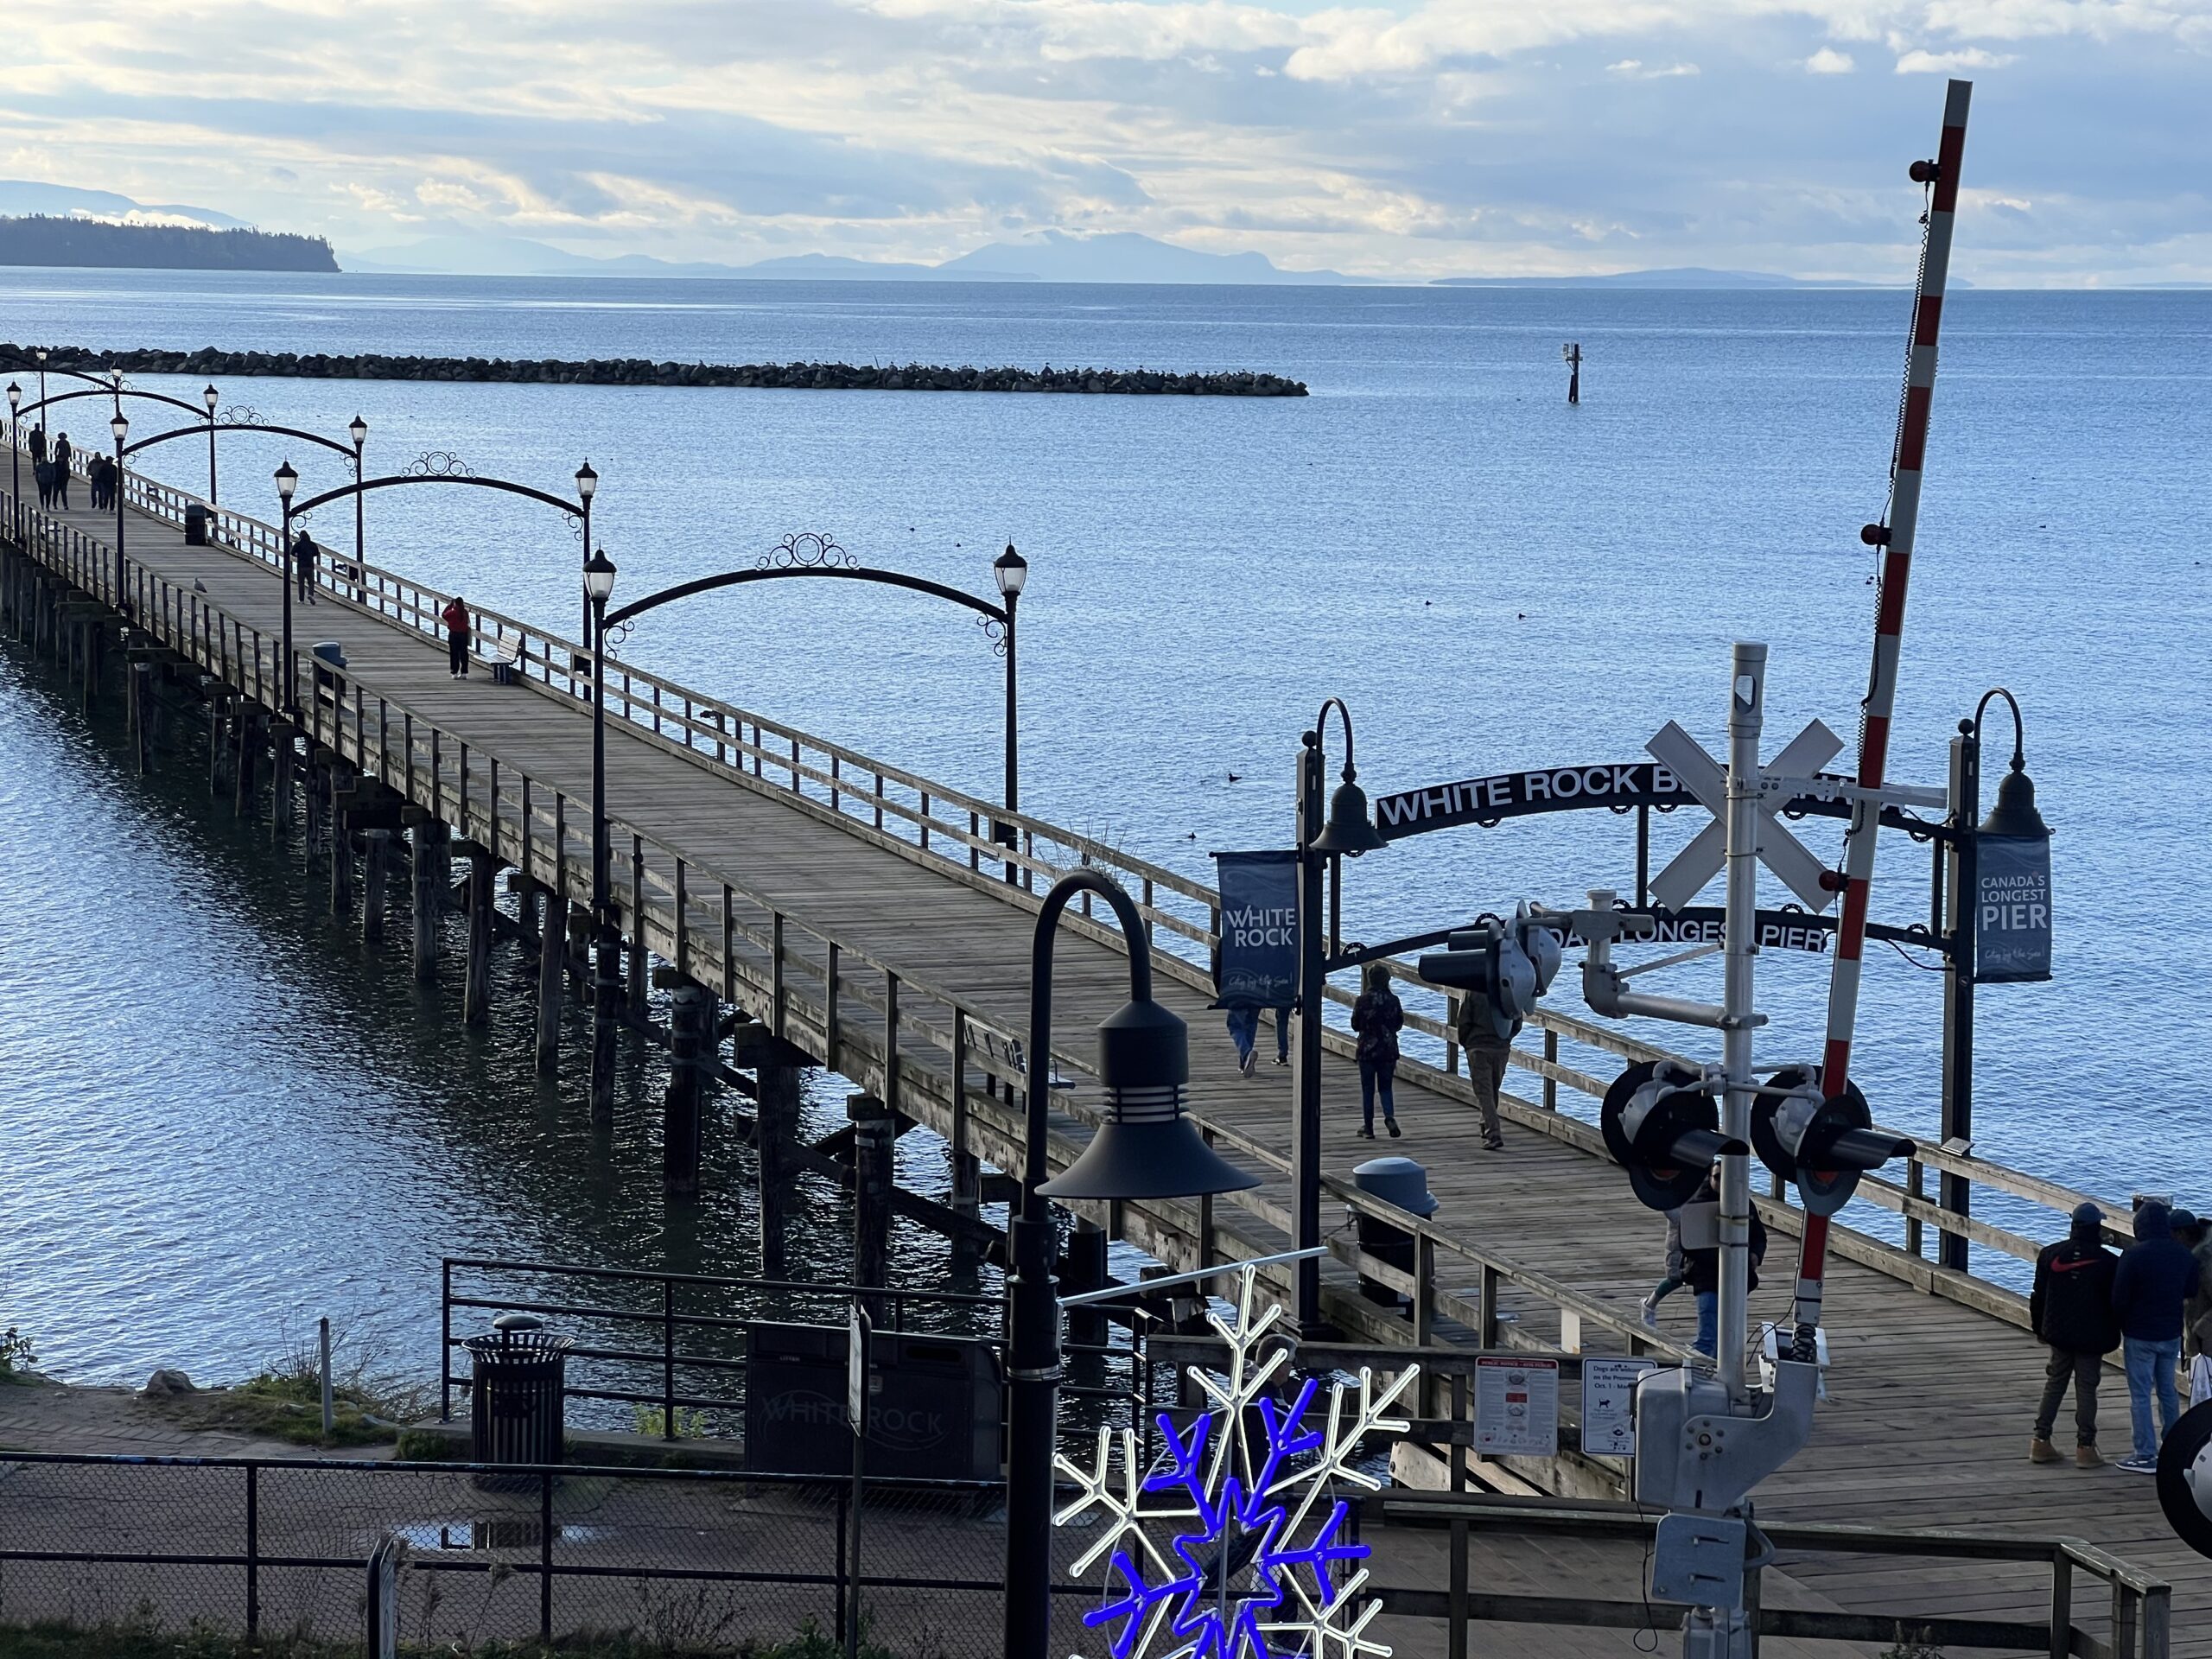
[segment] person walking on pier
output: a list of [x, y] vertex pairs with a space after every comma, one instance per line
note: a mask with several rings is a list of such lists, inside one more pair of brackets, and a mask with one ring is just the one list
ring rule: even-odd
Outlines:
[[40, 459], [34, 461], [35, 481], [40, 506], [42, 510], [51, 507], [53, 493], [53, 464], [50, 460]]
[[48, 442], [42, 423], [35, 426], [28, 440], [29, 451], [32, 456], [35, 463], [44, 462], [48, 458]]
[[1395, 1118], [1393, 1081], [1400, 1054], [1398, 1035], [1404, 1019], [1402, 1004], [1390, 988], [1388, 969], [1379, 962], [1367, 969], [1365, 988], [1355, 1002], [1350, 1021], [1357, 1036], [1357, 1054], [1361, 1082], [1363, 1122], [1359, 1135], [1374, 1139], [1374, 1107], [1379, 1091], [1388, 1135], [1395, 1139], [1402, 1134]]
[[2173, 1236], [2172, 1212], [2165, 1201], [2152, 1198], [2142, 1202], [2133, 1216], [2136, 1243], [2121, 1255], [2114, 1274], [2113, 1301], [2123, 1339], [2126, 1373], [2131, 1397], [2133, 1452], [2115, 1465], [2133, 1473], [2156, 1474], [2160, 1441], [2179, 1415], [2177, 1379], [2182, 1347], [2183, 1305], [2202, 1287], [2198, 1262], [2189, 1248]]
[[296, 537], [289, 550], [292, 563], [296, 601], [310, 604], [316, 603], [315, 565], [318, 550], [308, 532], [302, 530]]
[[1667, 1228], [1663, 1276], [1640, 1304], [1642, 1320], [1647, 1327], [1657, 1330], [1659, 1304], [1687, 1283], [1681, 1211], [1679, 1207], [1666, 1212]]
[[55, 505], [62, 511], [71, 511], [67, 491], [71, 480], [70, 466], [73, 450], [66, 431], [57, 435], [54, 443], [51, 458], [52, 475], [52, 490]]
[[[1697, 1312], [1697, 1330], [1694, 1350], [1709, 1358], [1717, 1356], [1719, 1261], [1717, 1221], [1720, 1195], [1721, 1167], [1716, 1162], [1704, 1184], [1683, 1209], [1674, 1213], [1678, 1224], [1689, 1219], [1684, 1213], [1702, 1205], [1712, 1224], [1700, 1229], [1700, 1235], [1713, 1238], [1711, 1244], [1692, 1244], [1683, 1251], [1684, 1281], [1694, 1294]], [[1768, 1249], [1768, 1232], [1754, 1211], [1749, 1220], [1750, 1269], [1747, 1289], [1755, 1292], [1758, 1287], [1758, 1271]]]
[[2029, 1451], [2030, 1460], [2042, 1465], [2060, 1461], [2063, 1455], [2050, 1444], [2057, 1414], [2070, 1382], [2075, 1393], [2077, 1466], [2089, 1469], [2103, 1462], [2096, 1446], [2096, 1392], [2105, 1357], [2120, 1345], [2120, 1330], [2113, 1304], [2113, 1286], [2119, 1259], [2102, 1245], [2104, 1213], [2094, 1204], [2084, 1203], [2072, 1211], [2069, 1236], [2044, 1248], [2037, 1259], [2030, 1308], [2031, 1330], [2050, 1349], [2045, 1383]]
[[449, 600], [440, 613], [447, 631], [449, 675], [456, 678], [467, 677], [469, 665], [470, 614], [463, 599], [457, 594]]
[[1508, 1067], [1512, 1037], [1521, 1027], [1517, 1019], [1502, 1033], [1497, 1027], [1502, 1016], [1485, 995], [1470, 994], [1461, 996], [1454, 1030], [1465, 1055], [1468, 1076], [1483, 1120], [1484, 1149], [1497, 1151], [1503, 1148], [1498, 1095]]

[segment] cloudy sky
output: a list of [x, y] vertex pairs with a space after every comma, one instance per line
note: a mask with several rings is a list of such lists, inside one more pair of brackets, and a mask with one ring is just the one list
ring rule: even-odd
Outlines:
[[1294, 0], [76, 0], [16, 10], [0, 68], [0, 176], [117, 190], [146, 201], [191, 202], [359, 250], [462, 232], [524, 236], [583, 253], [734, 260], [813, 251], [932, 262], [1028, 229], [1135, 230], [1212, 251], [1259, 249], [1283, 264], [1398, 276], [1552, 274], [1690, 264], [1894, 280], [1916, 236], [1899, 197], [1905, 162], [1932, 149], [1947, 73], [1976, 81], [1961, 275], [1987, 284], [2212, 279], [2212, 0], [1390, 0], [1351, 6]]

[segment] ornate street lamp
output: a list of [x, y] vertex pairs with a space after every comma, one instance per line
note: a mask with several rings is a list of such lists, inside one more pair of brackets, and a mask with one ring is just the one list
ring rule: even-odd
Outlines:
[[[1018, 652], [1016, 627], [1018, 604], [1027, 579], [1028, 564], [1010, 542], [992, 565], [995, 582], [1004, 602], [1006, 671], [1005, 679], [1002, 804], [1009, 814], [1019, 810], [1017, 721]], [[1010, 821], [1000, 825], [1001, 844], [1012, 847], [1018, 844], [1018, 830]], [[1005, 867], [1006, 879], [1012, 882], [1017, 876], [1011, 861]]]
[[[582, 543], [588, 565], [594, 547], [591, 531], [592, 503], [600, 477], [586, 459], [575, 474], [575, 481], [582, 511]], [[595, 656], [597, 650], [592, 604], [587, 588], [583, 613], [583, 645]]]
[[[1183, 1109], [1189, 1071], [1185, 1023], [1153, 1000], [1150, 951], [1136, 906], [1121, 887], [1096, 870], [1077, 870], [1056, 883], [1044, 900], [1033, 937], [1033, 984], [1026, 1080], [1027, 1125], [1019, 1212], [1010, 1217], [1007, 1258], [1013, 1268], [1007, 1321], [1008, 1476], [1004, 1651], [1009, 1656], [1049, 1655], [1053, 1468], [1061, 1363], [1060, 1312], [1052, 1271], [1052, 1198], [1107, 1200], [1195, 1196], [1252, 1188], [1259, 1179], [1224, 1161], [1208, 1147]], [[1098, 1027], [1098, 1075], [1103, 1093], [1103, 1118], [1084, 1153], [1057, 1179], [1046, 1181], [1052, 963], [1058, 918], [1079, 891], [1103, 894], [1116, 915], [1128, 954], [1131, 1001]]]
[[128, 418], [120, 411], [119, 402], [110, 423], [115, 447], [115, 477], [113, 482], [116, 517], [115, 557], [115, 607], [127, 618], [131, 613], [127, 596], [124, 543], [125, 531], [124, 446], [130, 425]]
[[[356, 525], [356, 546], [354, 557], [358, 573], [365, 563], [364, 504], [365, 496], [359, 488], [364, 479], [363, 454], [369, 426], [358, 413], [347, 428], [353, 450], [356, 492], [354, 498]], [[362, 597], [362, 590], [357, 586], [354, 595], [358, 602]]]
[[283, 664], [280, 677], [288, 715], [297, 716], [296, 676], [293, 646], [293, 601], [292, 505], [298, 483], [298, 474], [287, 459], [273, 474], [282, 505], [279, 567], [282, 597], [282, 651]]
[[10, 412], [10, 439], [11, 476], [10, 499], [11, 511], [11, 533], [19, 543], [22, 538], [22, 518], [19, 463], [20, 433], [17, 415], [22, 398], [22, 388], [11, 380], [6, 390]]
[[583, 567], [583, 583], [588, 610], [588, 639], [592, 640], [592, 753], [591, 902], [594, 930], [594, 1015], [591, 1093], [594, 1117], [605, 1117], [612, 1114], [620, 941], [610, 914], [611, 838], [607, 812], [605, 779], [605, 659], [597, 642], [603, 639], [605, 611], [619, 572], [602, 549], [594, 550]]
[[219, 395], [217, 387], [211, 384], [203, 388], [202, 399], [207, 411], [208, 424], [208, 454], [209, 462], [208, 501], [211, 508], [216, 505], [218, 485], [216, 435], [215, 428]]

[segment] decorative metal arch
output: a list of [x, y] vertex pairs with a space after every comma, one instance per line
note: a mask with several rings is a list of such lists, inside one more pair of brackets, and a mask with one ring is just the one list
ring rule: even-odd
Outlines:
[[1001, 630], [995, 637], [1003, 652], [1003, 630], [1009, 618], [1006, 609], [948, 585], [903, 573], [818, 563], [785, 566], [771, 563], [772, 553], [754, 568], [696, 579], [647, 595], [609, 613], [605, 620], [610, 628], [677, 600], [729, 587], [759, 582], [808, 577], [852, 580], [903, 588], [944, 599], [977, 613], [984, 626]]
[[26, 406], [15, 415], [17, 422], [45, 407], [85, 397], [130, 397], [161, 403], [199, 415], [200, 423], [196, 429], [203, 434], [207, 429], [204, 408], [164, 394], [138, 390], [126, 386], [118, 390], [101, 382], [95, 388], [57, 394]]
[[[446, 485], [490, 488], [539, 501], [573, 518], [582, 515], [582, 503], [560, 498], [534, 487], [497, 478], [484, 477], [467, 473], [413, 473], [389, 475], [339, 486], [294, 505], [292, 511], [295, 518], [328, 503], [383, 488], [416, 485]], [[448, 452], [432, 452], [434, 456]]]
[[292, 437], [332, 449], [351, 459], [355, 452], [350, 445], [307, 430], [254, 422], [232, 421], [209, 423], [203, 420], [199, 425], [159, 433], [125, 445], [124, 454], [126, 458], [140, 450], [181, 437], [205, 435], [212, 432], [249, 431]]

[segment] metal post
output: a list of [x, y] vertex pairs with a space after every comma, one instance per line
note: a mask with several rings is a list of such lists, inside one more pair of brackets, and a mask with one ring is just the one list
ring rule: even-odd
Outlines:
[[553, 1511], [554, 1474], [550, 1469], [541, 1470], [539, 1571], [540, 1574], [540, 1644], [550, 1646], [552, 1639], [553, 1565], [552, 1558], [554, 1536]]
[[[1945, 925], [1949, 948], [1943, 984], [1943, 1044], [1941, 1093], [1941, 1135], [1945, 1146], [1973, 1140], [1974, 906], [1977, 888], [1980, 743], [1972, 721], [1962, 721], [1950, 747], [1948, 787], [1951, 812]], [[1939, 1175], [1939, 1201], [1942, 1209], [1963, 1217], [1970, 1212], [1970, 1182], [1945, 1170]], [[1940, 1229], [1936, 1261], [1941, 1267], [1963, 1272], [1968, 1268], [1968, 1241], [1963, 1234]]]
[[[1733, 650], [1729, 722], [1728, 802], [1724, 962], [1724, 1064], [1727, 1077], [1722, 1131], [1740, 1143], [1749, 1144], [1755, 1079], [1752, 1071], [1752, 1044], [1761, 726], [1766, 645], [1738, 641]], [[1749, 1401], [1744, 1364], [1747, 1335], [1751, 1196], [1748, 1159], [1739, 1152], [1723, 1160], [1719, 1230], [1720, 1257], [1717, 1376], [1734, 1403]]]
[[[365, 567], [365, 493], [361, 489], [364, 474], [364, 443], [357, 442], [354, 447], [356, 541], [355, 563], [358, 573]], [[357, 583], [354, 597], [359, 601], [363, 595]]]
[[293, 643], [292, 594], [295, 576], [291, 567], [292, 522], [291, 502], [288, 495], [283, 501], [278, 560], [282, 607], [282, 648], [283, 664], [280, 680], [286, 714], [297, 717], [296, 677]]
[[327, 1316], [318, 1319], [320, 1374], [320, 1389], [322, 1433], [327, 1440], [334, 1428], [334, 1416], [330, 1325]]
[[[1325, 985], [1322, 915], [1323, 858], [1309, 849], [1323, 826], [1323, 757], [1319, 732], [1307, 732], [1298, 756], [1296, 844], [1299, 850], [1298, 925], [1299, 971], [1293, 1084], [1295, 1109], [1292, 1162], [1294, 1183], [1293, 1249], [1307, 1249], [1321, 1243], [1320, 1209], [1322, 1009]], [[1319, 1261], [1308, 1257], [1294, 1264], [1294, 1316], [1300, 1332], [1314, 1331], [1319, 1325]]]
[[[605, 770], [605, 672], [603, 654], [595, 643], [603, 632], [604, 600], [589, 604], [593, 696], [592, 733], [592, 911], [594, 920], [595, 951], [591, 1103], [594, 1121], [605, 1122], [612, 1120], [618, 1007], [620, 938], [612, 920], [609, 888], [611, 878], [610, 828], [607, 814]], [[633, 925], [642, 928], [642, 917], [633, 918]]]
[[209, 465], [208, 502], [211, 509], [216, 505], [218, 480], [217, 466], [216, 413], [212, 408], [208, 412], [208, 453]]
[[249, 1462], [246, 1466], [245, 1514], [246, 1555], [245, 1573], [246, 1630], [250, 1644], [257, 1637], [259, 1618], [259, 1575], [257, 1464]]
[[125, 573], [125, 522], [124, 452], [123, 437], [119, 435], [115, 438], [115, 461], [117, 474], [115, 483], [116, 534], [115, 559], [116, 591], [114, 596], [115, 607], [127, 619], [132, 611], [127, 597], [127, 580]]
[[1009, 593], [1005, 595], [1006, 626], [1005, 630], [1006, 656], [1004, 728], [1004, 768], [1003, 802], [1009, 815], [1019, 810], [1017, 727], [1017, 696], [1018, 658], [1016, 619], [1019, 593]]

